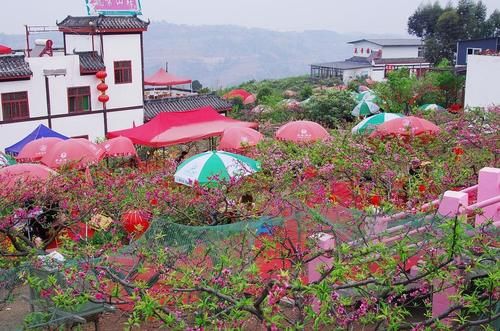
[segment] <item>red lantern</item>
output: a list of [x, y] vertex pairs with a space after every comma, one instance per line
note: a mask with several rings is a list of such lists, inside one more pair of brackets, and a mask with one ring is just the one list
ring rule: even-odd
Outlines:
[[101, 83], [97, 85], [97, 89], [101, 92], [106, 92], [104, 91], [108, 90], [108, 85], [104, 83]]
[[101, 80], [103, 80], [107, 77], [107, 73], [104, 71], [99, 71], [96, 73], [96, 77]]
[[139, 236], [143, 234], [147, 230], [149, 226], [149, 222], [150, 218], [149, 214], [143, 211], [137, 210], [129, 211], [122, 215], [121, 221], [127, 233], [135, 236]]
[[109, 101], [109, 96], [105, 94], [100, 95], [98, 97], [98, 101], [102, 103], [105, 103]]

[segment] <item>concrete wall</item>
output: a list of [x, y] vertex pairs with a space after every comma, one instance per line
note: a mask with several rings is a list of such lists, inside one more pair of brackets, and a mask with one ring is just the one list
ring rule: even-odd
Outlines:
[[496, 56], [469, 55], [468, 59], [467, 70], [465, 94], [465, 106], [474, 107], [487, 107], [493, 105], [500, 105], [500, 87], [499, 83], [500, 79], [500, 57]]
[[418, 46], [398, 46], [390, 47], [386, 46], [382, 48], [382, 58], [386, 59], [395, 58], [414, 58], [418, 57]]

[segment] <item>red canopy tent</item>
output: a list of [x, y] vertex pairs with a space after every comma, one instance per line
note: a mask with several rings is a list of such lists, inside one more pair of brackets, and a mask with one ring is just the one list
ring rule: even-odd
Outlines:
[[0, 45], [0, 54], [4, 55], [9, 54], [13, 53], [12, 52], [12, 49], [9, 47], [4, 45]]
[[107, 138], [112, 138], [122, 136], [130, 138], [134, 144], [155, 147], [161, 147], [190, 142], [215, 136], [220, 136], [225, 129], [232, 127], [245, 127], [256, 128], [259, 124], [251, 122], [244, 122], [236, 120], [221, 115], [213, 108], [209, 106], [190, 111], [180, 112], [165, 112], [161, 113], [145, 124], [134, 128], [107, 133]]
[[170, 86], [186, 84], [191, 84], [193, 80], [179, 77], [167, 72], [164, 68], [160, 68], [156, 73], [151, 76], [145, 78], [144, 83], [145, 85], [156, 86]]

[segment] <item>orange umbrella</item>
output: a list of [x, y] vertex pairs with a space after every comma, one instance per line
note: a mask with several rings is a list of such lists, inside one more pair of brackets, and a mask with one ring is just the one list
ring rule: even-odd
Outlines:
[[37, 164], [24, 163], [22, 164], [17, 164], [8, 166], [0, 169], [0, 181], [2, 184], [3, 188], [12, 188], [16, 182], [30, 181], [32, 180], [37, 181], [45, 181], [50, 177], [58, 174], [51, 169], [43, 165]]
[[438, 126], [431, 122], [421, 118], [413, 116], [408, 116], [394, 119], [386, 122], [378, 126], [374, 132], [369, 137], [374, 137], [378, 136], [381, 137], [394, 135], [401, 136], [416, 136], [425, 134], [434, 135], [439, 133], [440, 129]]
[[99, 146], [105, 150], [105, 157], [117, 157], [132, 156], [137, 157], [137, 153], [132, 141], [130, 138], [119, 136], [120, 137], [113, 138], [103, 142]]
[[75, 139], [70, 139], [59, 142], [50, 149], [41, 160], [41, 162], [51, 168], [59, 168], [65, 165], [71, 165], [81, 169], [86, 167], [89, 165], [97, 163], [104, 157], [105, 151], [100, 146], [82, 138], [73, 138]]
[[45, 137], [47, 138], [42, 138], [34, 140], [26, 144], [21, 150], [16, 158], [20, 162], [31, 162], [40, 161], [41, 159], [47, 152], [51, 148], [57, 143], [64, 140], [59, 138], [53, 137]]
[[275, 135], [277, 139], [281, 140], [304, 143], [313, 142], [319, 140], [325, 140], [330, 136], [327, 130], [317, 123], [309, 121], [293, 121], [295, 122], [290, 122], [284, 125], [278, 129]]
[[250, 128], [240, 127], [233, 127], [226, 129], [223, 133], [218, 147], [221, 150], [237, 150], [243, 147], [248, 146], [254, 146], [264, 137], [261, 133], [255, 130]]

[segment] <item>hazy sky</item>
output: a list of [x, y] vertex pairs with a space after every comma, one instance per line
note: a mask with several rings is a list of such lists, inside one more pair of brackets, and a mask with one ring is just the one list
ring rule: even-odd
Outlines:
[[[405, 34], [407, 18], [419, 4], [428, 2], [428, 0], [249, 0], [245, 1], [237, 0], [142, 0], [144, 19], [163, 20], [173, 23], [186, 24], [233, 24], [251, 27], [269, 28], [276, 30], [293, 30], [326, 29], [341, 32], [355, 32]], [[53, 25], [57, 20], [61, 21], [68, 14], [75, 16], [86, 14], [84, 0], [2, 0], [0, 27], [0, 32], [9, 33], [24, 33], [23, 24], [35, 25]], [[483, 0], [490, 12], [495, 8], [500, 8], [500, 0]], [[449, 0], [441, 0], [442, 5]]]

